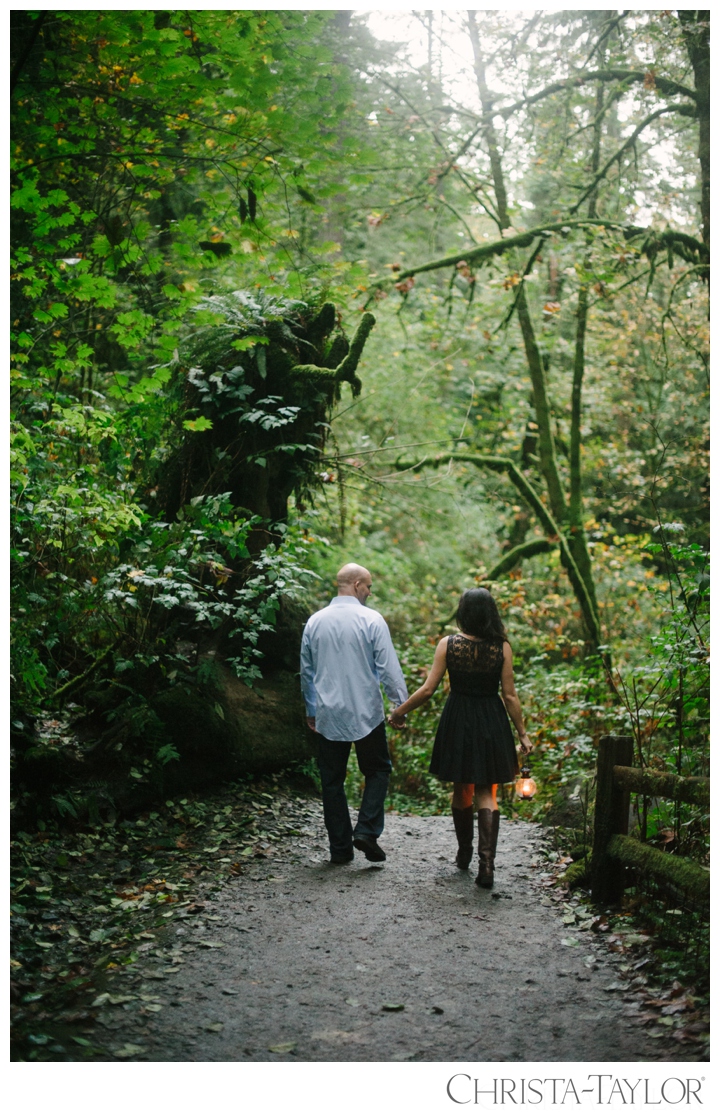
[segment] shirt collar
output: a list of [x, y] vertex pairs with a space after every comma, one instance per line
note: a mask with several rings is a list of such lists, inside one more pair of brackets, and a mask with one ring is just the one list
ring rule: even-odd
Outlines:
[[331, 605], [348, 603], [355, 604], [359, 606], [362, 606], [361, 602], [355, 597], [347, 595], [340, 595], [333, 598], [330, 602]]

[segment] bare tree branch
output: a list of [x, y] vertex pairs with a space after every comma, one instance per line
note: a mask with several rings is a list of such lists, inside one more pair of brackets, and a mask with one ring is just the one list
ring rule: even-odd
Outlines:
[[[646, 71], [617, 69], [605, 69], [582, 74], [561, 81], [555, 82], [534, 94], [525, 97], [506, 107], [492, 109], [492, 115], [507, 119], [520, 109], [541, 100], [558, 92], [574, 88], [596, 81], [605, 83], [613, 81], [622, 81], [630, 83], [645, 82], [647, 76]], [[696, 100], [696, 91], [670, 79], [654, 75], [654, 87], [666, 96], [682, 95]]]
[[593, 193], [597, 186], [606, 176], [613, 164], [619, 161], [627, 150], [632, 147], [644, 129], [661, 116], [671, 112], [677, 112], [683, 115], [695, 116], [695, 107], [682, 104], [671, 104], [652, 113], [637, 125], [633, 132], [615, 153], [608, 159], [603, 167], [598, 171], [593, 180], [585, 189], [579, 199], [568, 211], [572, 214], [576, 213], [581, 205], [589, 195]]

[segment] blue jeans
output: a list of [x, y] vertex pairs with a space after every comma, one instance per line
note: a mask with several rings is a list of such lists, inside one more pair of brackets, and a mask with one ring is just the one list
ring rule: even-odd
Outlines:
[[356, 826], [353, 832], [344, 786], [349, 755], [352, 745], [351, 741], [330, 741], [317, 732], [318, 754], [317, 759], [322, 786], [324, 818], [329, 837], [331, 855], [344, 856], [353, 852], [353, 836], [380, 837], [384, 826], [384, 803], [392, 765], [388, 749], [384, 720], [364, 738], [355, 742], [358, 766], [366, 781]]

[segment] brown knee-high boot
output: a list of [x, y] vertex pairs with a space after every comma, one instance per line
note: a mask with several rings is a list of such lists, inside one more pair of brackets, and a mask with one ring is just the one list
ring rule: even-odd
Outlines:
[[475, 883], [485, 888], [492, 888], [494, 880], [494, 862], [498, 839], [500, 814], [498, 810], [480, 809], [478, 813], [478, 848], [479, 868]]
[[458, 868], [463, 870], [467, 869], [472, 858], [473, 848], [473, 832], [474, 826], [473, 817], [474, 813], [473, 806], [471, 805], [462, 809], [452, 808], [452, 814], [458, 845], [458, 850], [455, 861]]

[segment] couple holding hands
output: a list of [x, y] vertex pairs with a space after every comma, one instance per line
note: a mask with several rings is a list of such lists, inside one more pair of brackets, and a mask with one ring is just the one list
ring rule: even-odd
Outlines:
[[[338, 595], [325, 607], [310, 617], [303, 633], [301, 653], [301, 681], [309, 726], [316, 734], [325, 824], [329, 835], [331, 864], [350, 863], [357, 848], [373, 863], [387, 859], [377, 840], [384, 828], [384, 803], [392, 764], [388, 750], [381, 687], [394, 707], [387, 720], [396, 729], [404, 728], [406, 715], [430, 699], [448, 670], [451, 689], [440, 718], [429, 770], [439, 779], [453, 783], [452, 813], [458, 845], [456, 864], [463, 871], [469, 867], [473, 854], [474, 814], [477, 810], [478, 854], [477, 885], [492, 888], [500, 816], [496, 799], [497, 785], [515, 780], [519, 768], [509, 718], [517, 730], [523, 755], [531, 751], [513, 678], [512, 653], [495, 601], [487, 589], [470, 589], [462, 594], [457, 611], [458, 633], [440, 639], [430, 671], [423, 684], [410, 697], [386, 622], [367, 602], [373, 585], [370, 571], [354, 563], [343, 566], [337, 575]], [[348, 759], [353, 741], [365, 786], [356, 826], [352, 827], [344, 787]]]

